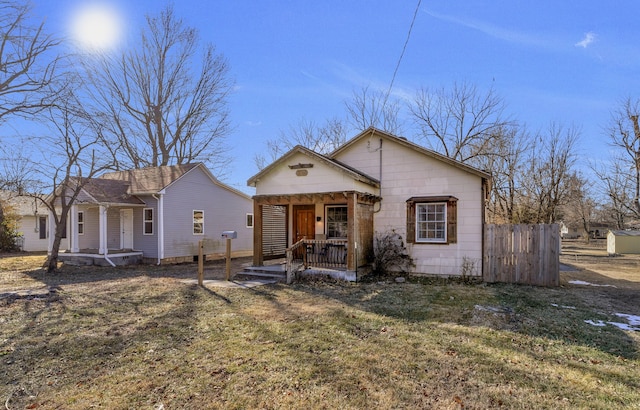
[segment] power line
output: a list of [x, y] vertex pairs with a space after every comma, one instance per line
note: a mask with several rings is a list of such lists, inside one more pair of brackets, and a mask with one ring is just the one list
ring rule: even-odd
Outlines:
[[418, 1], [408, 32], [407, 36], [397, 63], [388, 89], [383, 102], [382, 109], [385, 107], [393, 86], [398, 71], [410, 38], [415, 21], [421, 4], [421, 0]]

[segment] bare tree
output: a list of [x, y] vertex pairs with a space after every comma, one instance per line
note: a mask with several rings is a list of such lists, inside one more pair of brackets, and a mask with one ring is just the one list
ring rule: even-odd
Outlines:
[[630, 168], [625, 165], [625, 157], [618, 155], [603, 163], [596, 164], [592, 164], [591, 168], [598, 182], [597, 186], [602, 198], [603, 208], [605, 219], [612, 221], [617, 229], [625, 229], [627, 221], [634, 217], [635, 210], [633, 197], [630, 194], [634, 191], [633, 186], [633, 176]]
[[[61, 104], [51, 107], [47, 111], [47, 116], [51, 126], [51, 133], [46, 136], [38, 138], [38, 146], [46, 147], [46, 152], [42, 152], [40, 158], [32, 160], [35, 175], [37, 175], [39, 183], [31, 187], [30, 195], [39, 200], [50, 212], [55, 229], [55, 234], [46, 264], [47, 271], [50, 272], [56, 269], [61, 241], [65, 234], [70, 211], [83, 187], [94, 177], [105, 170], [113, 168], [113, 158], [103, 152], [102, 124], [83, 109], [81, 103], [71, 92], [67, 92]], [[51, 193], [43, 201], [41, 192]]]
[[567, 203], [569, 198], [569, 179], [572, 175], [572, 169], [575, 163], [577, 156], [576, 148], [579, 137], [579, 131], [574, 127], [566, 128], [558, 124], [551, 123], [545, 135], [541, 133], [535, 138], [530, 155], [527, 159], [528, 166], [526, 170], [527, 176], [523, 181], [521, 212], [521, 223], [553, 223], [557, 220], [559, 208]]
[[370, 127], [374, 127], [396, 135], [402, 133], [402, 127], [399, 120], [400, 102], [396, 99], [389, 100], [383, 91], [373, 91], [368, 87], [364, 87], [358, 92], [354, 91], [351, 100], [345, 102], [348, 116], [353, 127], [358, 130], [364, 130]]
[[492, 176], [488, 216], [493, 223], [518, 223], [520, 219], [520, 203], [522, 202], [521, 193], [523, 182], [527, 176], [525, 171], [527, 168], [525, 159], [529, 156], [531, 145], [531, 137], [525, 127], [507, 126], [495, 130], [496, 138], [492, 138], [491, 154], [480, 157], [475, 161], [477, 166], [489, 172]]
[[28, 20], [31, 7], [29, 3], [9, 0], [0, 0], [0, 124], [6, 121], [7, 117], [11, 115], [24, 115], [36, 113], [44, 109], [51, 104], [51, 99], [55, 94], [49, 86], [55, 79], [56, 69], [59, 59], [51, 52], [60, 42], [44, 32], [44, 23], [34, 27]]
[[346, 141], [346, 130], [342, 121], [336, 118], [327, 120], [324, 124], [320, 126], [311, 121], [301, 120], [297, 126], [292, 126], [287, 132], [281, 131], [279, 137], [275, 139], [267, 140], [267, 152], [254, 155], [254, 161], [258, 169], [262, 169], [266, 166], [297, 145], [303, 146], [321, 154], [327, 154], [332, 152], [340, 146]]
[[[619, 203], [636, 219], [640, 218], [640, 127], [638, 118], [640, 114], [640, 100], [633, 100], [629, 98], [622, 103], [620, 108], [612, 114], [611, 124], [608, 130], [611, 144], [620, 153], [614, 157], [610, 171], [619, 174], [608, 178], [617, 178], [619, 182], [623, 182], [624, 189], [629, 189], [630, 195], [623, 191], [609, 193], [616, 196], [615, 201]], [[622, 195], [630, 197], [623, 199]]]
[[419, 89], [410, 108], [414, 121], [419, 130], [421, 139], [432, 149], [458, 161], [472, 163], [480, 157], [489, 154], [491, 149], [494, 145], [493, 140], [499, 137], [500, 130], [510, 125], [511, 121], [503, 117], [504, 113], [504, 101], [491, 88], [485, 95], [474, 86], [464, 83], [454, 85], [451, 90], [441, 89], [432, 90], [425, 88]]
[[219, 174], [231, 160], [225, 155], [228, 150], [224, 143], [224, 139], [230, 131], [228, 98], [232, 88], [227, 61], [221, 54], [217, 54], [213, 45], [206, 45], [201, 61], [197, 61], [199, 39], [197, 30], [188, 26], [175, 15], [172, 7], [167, 7], [157, 16], [147, 16], [147, 25], [141, 34], [141, 44], [117, 57], [101, 56], [97, 67], [89, 68], [95, 88], [94, 94], [109, 143], [114, 146], [119, 160], [124, 166], [137, 168], [202, 161], [207, 162]]
[[593, 196], [593, 192], [589, 191], [589, 181], [576, 171], [567, 178], [568, 194], [567, 192], [568, 199], [565, 206], [562, 207], [562, 220], [570, 226], [580, 226], [586, 234], [586, 241], [589, 242], [590, 237], [589, 233], [591, 229], [591, 223], [596, 219], [597, 203]]

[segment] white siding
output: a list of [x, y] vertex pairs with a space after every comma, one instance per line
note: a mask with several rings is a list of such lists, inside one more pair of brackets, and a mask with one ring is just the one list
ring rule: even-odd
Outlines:
[[30, 252], [43, 251], [47, 251], [48, 245], [48, 231], [45, 232], [45, 238], [40, 240], [39, 223], [38, 218], [42, 216], [47, 217], [47, 230], [48, 228], [48, 216], [44, 215], [38, 215], [36, 216], [30, 215], [28, 216], [22, 216], [19, 222], [18, 231], [23, 237], [23, 245], [22, 250]]
[[[415, 272], [420, 273], [444, 275], [461, 275], [463, 263], [475, 262], [475, 275], [481, 275], [483, 215], [482, 182], [480, 177], [406, 147], [388, 139], [384, 139], [382, 149], [381, 210], [374, 215], [375, 232], [385, 232], [393, 229], [406, 239], [406, 201], [413, 196], [431, 196], [450, 195], [458, 198], [457, 211], [457, 243], [448, 245], [440, 244], [407, 244], [408, 249], [416, 264]], [[340, 153], [336, 159], [376, 178], [380, 176], [380, 166], [379, 137], [375, 137], [370, 140], [364, 139], [356, 142], [346, 150]]]
[[[297, 153], [284, 163], [280, 164], [261, 178], [256, 188], [256, 195], [279, 194], [283, 195], [292, 194], [349, 191], [353, 190], [368, 193], [375, 193], [374, 188], [367, 184], [357, 181], [350, 175], [315, 159], [311, 159], [302, 153]], [[300, 163], [307, 164], [313, 164], [313, 168], [304, 168], [299, 171], [306, 171], [307, 176], [296, 176], [296, 169], [290, 169], [288, 165], [295, 165]]]
[[[166, 189], [164, 200], [164, 230], [165, 258], [182, 257], [193, 255], [198, 255], [198, 240], [205, 240], [205, 254], [224, 254], [226, 247], [226, 240], [220, 236], [224, 230], [235, 230], [238, 234], [237, 239], [232, 239], [232, 252], [252, 252], [253, 246], [253, 228], [246, 228], [246, 213], [253, 213], [253, 203], [251, 199], [213, 183], [201, 168], [197, 167], [186, 174]], [[193, 235], [193, 210], [204, 210], [204, 235]]]

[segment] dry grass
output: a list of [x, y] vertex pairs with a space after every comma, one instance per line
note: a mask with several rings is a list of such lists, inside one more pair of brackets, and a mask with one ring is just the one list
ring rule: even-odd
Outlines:
[[[289, 286], [273, 285], [250, 289], [200, 288], [180, 281], [186, 277], [194, 277], [194, 266], [111, 268], [63, 268], [60, 274], [46, 275], [32, 267], [42, 262], [0, 258], [0, 292], [40, 288], [40, 295], [27, 297], [5, 296], [0, 299], [0, 396], [9, 408], [192, 408], [265, 408], [353, 409], [372, 408], [522, 408], [577, 409], [640, 408], [639, 334], [610, 327], [595, 327], [584, 323], [584, 319], [621, 320], [612, 314], [624, 307], [626, 313], [640, 315], [640, 302], [630, 288], [571, 286], [563, 276], [562, 287], [554, 289], [504, 285], [469, 284], [439, 280], [398, 283], [386, 281], [353, 284], [306, 281]], [[208, 264], [207, 278], [223, 275], [224, 265]], [[598, 273], [579, 271], [570, 274], [587, 278]], [[640, 280], [619, 282], [637, 286]]]

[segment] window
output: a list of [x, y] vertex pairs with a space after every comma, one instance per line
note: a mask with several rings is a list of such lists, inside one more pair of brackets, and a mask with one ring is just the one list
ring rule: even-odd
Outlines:
[[196, 235], [203, 235], [204, 233], [204, 211], [200, 210], [194, 210], [193, 213], [193, 234]]
[[429, 203], [427, 204], [416, 204], [416, 242], [446, 242], [446, 203]]
[[47, 217], [43, 216], [38, 217], [39, 227], [39, 239], [46, 239], [48, 234], [47, 229]]
[[254, 215], [251, 213], [247, 213], [246, 216], [246, 227], [249, 228], [253, 228], [254, 224], [254, 218], [253, 220]]
[[326, 234], [327, 238], [347, 238], [348, 229], [348, 225], [347, 214], [348, 216], [347, 206], [328, 206], [326, 209]]
[[83, 211], [79, 211], [77, 217], [78, 215], [77, 221], [78, 233], [79, 235], [83, 235], [84, 233], [84, 213]]
[[440, 196], [438, 197], [414, 197], [407, 200], [407, 242], [419, 244], [448, 244], [457, 243], [457, 198], [450, 196]]
[[143, 234], [146, 235], [153, 235], [153, 208], [144, 208], [143, 211]]

